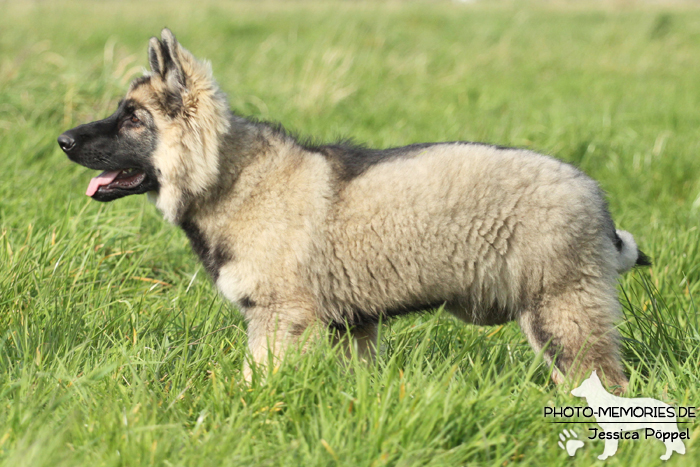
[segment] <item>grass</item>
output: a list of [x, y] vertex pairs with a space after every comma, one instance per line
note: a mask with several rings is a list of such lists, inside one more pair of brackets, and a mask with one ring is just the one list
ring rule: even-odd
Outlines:
[[[179, 230], [165, 223], [142, 196], [102, 205], [82, 195], [92, 173], [67, 161], [54, 140], [64, 129], [111, 114], [128, 83], [146, 64], [146, 40], [167, 24], [189, 50], [212, 61], [217, 78], [238, 113], [280, 121], [293, 131], [327, 140], [345, 136], [379, 147], [440, 140], [473, 140], [531, 148], [573, 162], [599, 181], [608, 194], [613, 216], [655, 260], [654, 268], [627, 273], [619, 282], [626, 318], [621, 324], [631, 395], [657, 398], [673, 404], [697, 405], [700, 400], [700, 330], [697, 304], [700, 285], [700, 60], [700, 9], [689, 6], [636, 6], [628, 4], [391, 3], [110, 2], [0, 2], [0, 344], [0, 466], [399, 465], [594, 465], [603, 441], [591, 441], [571, 459], [555, 445], [562, 426], [548, 423], [542, 416], [544, 405], [585, 405], [551, 383], [548, 371], [514, 324], [493, 328], [466, 326], [441, 313], [396, 320], [382, 327], [382, 355], [373, 369], [351, 361], [351, 371], [339, 366], [324, 342], [305, 356], [294, 355], [263, 383], [248, 387], [240, 381], [246, 343], [244, 325], [235, 308], [218, 296]], [[659, 465], [664, 446], [656, 441], [621, 441], [618, 453], [604, 465]], [[700, 464], [700, 425], [688, 423], [691, 435], [685, 456], [674, 455], [667, 465]]]

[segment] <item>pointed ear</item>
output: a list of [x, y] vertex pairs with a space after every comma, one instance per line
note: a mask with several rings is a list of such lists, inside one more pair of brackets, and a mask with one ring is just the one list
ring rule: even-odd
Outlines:
[[150, 39], [148, 52], [152, 75], [151, 86], [164, 111], [170, 116], [174, 116], [184, 111], [188, 115], [196, 115], [198, 106], [204, 99], [213, 99], [217, 102], [224, 102], [221, 96], [217, 97], [218, 87], [212, 76], [210, 65], [206, 62], [200, 62], [187, 50], [180, 45], [170, 30], [163, 29], [160, 40], [154, 37]]
[[170, 85], [179, 85], [186, 88], [186, 80], [181, 61], [181, 47], [173, 34], [169, 29], [164, 28], [161, 33], [161, 40], [163, 55], [166, 61], [166, 69], [163, 76]]
[[180, 61], [180, 46], [172, 33], [167, 28], [162, 31], [162, 40], [152, 37], [149, 42], [149, 47], [148, 51], [149, 61], [153, 74], [158, 76], [165, 81], [168, 87], [174, 88], [179, 86], [185, 88], [186, 81]]
[[149, 41], [149, 45], [148, 52], [149, 61], [152, 73], [156, 75], [163, 76], [163, 72], [165, 69], [165, 62], [163, 56], [162, 49], [162, 45], [156, 37], [152, 37]]

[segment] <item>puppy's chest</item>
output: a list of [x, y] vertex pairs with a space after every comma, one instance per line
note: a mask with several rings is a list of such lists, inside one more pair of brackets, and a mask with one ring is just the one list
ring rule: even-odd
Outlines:
[[202, 263], [214, 282], [218, 280], [221, 267], [227, 263], [233, 260], [233, 253], [229, 247], [223, 242], [216, 240], [213, 235], [209, 234], [195, 221], [192, 220], [182, 221], [180, 225], [188, 238], [193, 251]]
[[257, 307], [267, 308], [277, 302], [284, 302], [297, 287], [293, 284], [298, 284], [297, 275], [290, 271], [284, 272], [283, 261], [267, 261], [265, 257], [256, 257], [243, 254], [239, 257], [225, 263], [219, 270], [218, 276], [214, 280], [217, 287], [224, 297], [238, 305], [240, 311], [245, 314], [247, 310]]
[[[190, 220], [182, 223], [181, 227], [188, 238], [192, 249], [219, 290], [227, 299], [237, 304], [243, 309], [253, 307], [256, 303], [252, 298], [254, 291], [258, 288], [255, 280], [252, 280], [255, 275], [249, 266], [233, 253], [234, 248], [231, 241], [227, 242], [220, 236], [206, 228], [206, 223]], [[248, 280], [244, 280], [246, 276], [246, 269], [248, 273]]]
[[300, 265], [308, 256], [308, 238], [301, 241], [292, 229], [251, 229], [234, 222], [220, 223], [191, 220], [180, 224], [189, 239], [192, 249], [221, 293], [229, 300], [237, 304], [242, 312], [258, 306], [265, 307], [277, 301], [283, 301], [300, 289]]

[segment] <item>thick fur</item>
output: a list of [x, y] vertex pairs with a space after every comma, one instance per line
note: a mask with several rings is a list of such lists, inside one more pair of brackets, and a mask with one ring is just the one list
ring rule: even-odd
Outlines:
[[207, 65], [198, 61], [164, 29], [161, 41], [151, 38], [149, 56], [152, 72], [134, 82], [125, 97], [153, 118], [156, 146], [146, 157], [156, 172], [158, 189], [148, 194], [167, 220], [183, 228], [219, 290], [241, 310], [247, 320], [250, 350], [255, 363], [267, 363], [269, 352], [278, 357], [310, 327], [318, 324], [351, 336], [361, 355], [372, 358], [376, 345], [376, 326], [380, 319], [442, 306], [462, 320], [480, 325], [517, 321], [533, 347], [555, 365], [555, 379], [597, 368], [611, 384], [626, 385], [620, 362], [618, 335], [613, 323], [621, 316], [616, 290], [616, 276], [642, 259], [631, 234], [616, 230], [599, 185], [571, 165], [530, 151], [463, 142], [421, 144], [384, 150], [372, 150], [349, 145], [307, 146], [277, 127], [232, 115]]

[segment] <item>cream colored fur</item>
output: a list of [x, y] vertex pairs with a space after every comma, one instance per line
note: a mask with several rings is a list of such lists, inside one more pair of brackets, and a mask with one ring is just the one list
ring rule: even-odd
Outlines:
[[227, 117], [229, 109], [213, 78], [210, 64], [197, 61], [191, 53], [179, 45], [170, 31], [165, 29], [162, 36], [164, 43], [172, 45], [171, 49], [176, 53], [176, 58], [189, 82], [185, 88], [171, 78], [166, 80], [150, 79], [148, 88], [143, 86], [130, 89], [128, 97], [147, 104], [152, 108], [159, 108], [158, 98], [167, 91], [176, 91], [182, 96], [183, 106], [180, 118], [172, 119], [160, 112], [151, 112], [159, 130], [161, 143], [153, 157], [155, 166], [160, 170], [159, 180], [162, 186], [159, 196], [153, 198], [156, 205], [170, 222], [175, 222], [182, 205], [183, 189], [195, 196], [201, 194], [215, 181], [219, 171], [219, 154], [220, 138], [230, 129]]
[[546, 359], [557, 364], [553, 377], [560, 382], [567, 373], [575, 377], [592, 368], [602, 372], [610, 384], [626, 385], [619, 359], [618, 334], [613, 324], [621, 315], [616, 289], [617, 274], [634, 265], [638, 253], [631, 234], [620, 232], [624, 245], [621, 253], [614, 248], [614, 227], [598, 184], [570, 165], [530, 151], [460, 143], [406, 149], [406, 154], [370, 165], [360, 174], [345, 180], [337, 174], [337, 161], [318, 150], [304, 148], [291, 138], [266, 126], [240, 123], [240, 134], [262, 143], [239, 144], [230, 122], [246, 122], [231, 116], [207, 66], [200, 64], [165, 31], [162, 40], [176, 47], [188, 85], [182, 89], [186, 112], [170, 117], [158, 105], [160, 95], [178, 84], [156, 78], [130, 91], [130, 97], [148, 105], [156, 119], [160, 134], [154, 164], [162, 175], [160, 193], [152, 195], [167, 220], [179, 224], [186, 220], [196, 225], [208, 245], [230, 253], [217, 272], [216, 285], [226, 298], [238, 304], [248, 323], [250, 353], [255, 363], [266, 364], [269, 352], [280, 358], [310, 325], [347, 330], [362, 357], [371, 359], [375, 353], [377, 320], [415, 308], [441, 306], [468, 323], [493, 324], [517, 320], [535, 351], [543, 351]]

